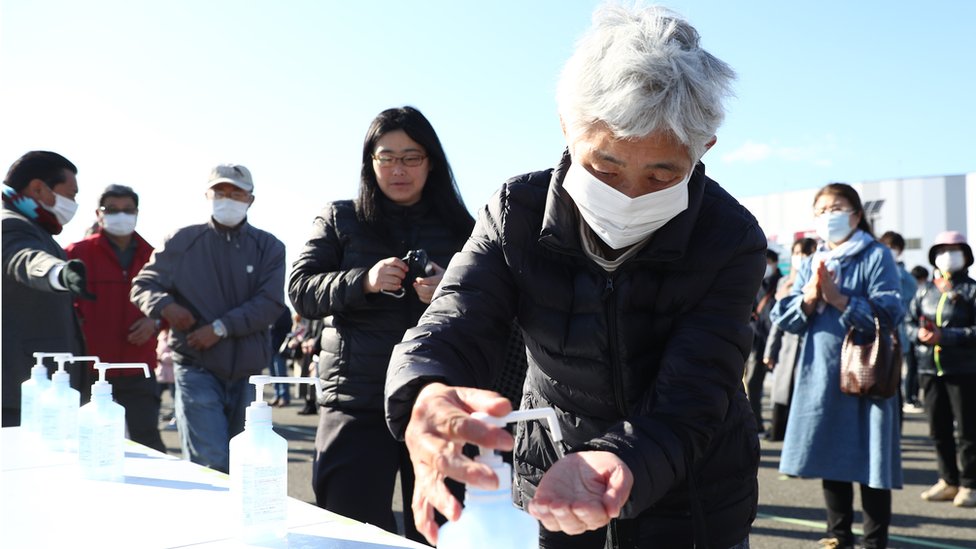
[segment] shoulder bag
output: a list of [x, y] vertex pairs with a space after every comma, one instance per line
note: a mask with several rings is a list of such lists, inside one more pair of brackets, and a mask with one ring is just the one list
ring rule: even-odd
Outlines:
[[880, 399], [893, 397], [899, 390], [901, 375], [902, 356], [898, 335], [893, 328], [882, 326], [876, 310], [872, 304], [875, 330], [871, 333], [858, 332], [853, 327], [849, 330], [844, 340], [841, 351], [840, 386], [841, 392], [853, 396]]

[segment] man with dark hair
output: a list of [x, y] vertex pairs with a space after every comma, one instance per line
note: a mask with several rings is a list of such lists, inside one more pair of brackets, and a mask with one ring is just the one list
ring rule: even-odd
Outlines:
[[[53, 238], [72, 217], [77, 208], [74, 198], [78, 191], [76, 166], [59, 154], [46, 151], [30, 151], [14, 162], [7, 173], [2, 194], [2, 260], [3, 264], [2, 311], [2, 427], [20, 425], [21, 383], [29, 378], [34, 352], [68, 352], [84, 355], [84, 340], [72, 307], [72, 293], [88, 300], [95, 297], [86, 291], [86, 273], [84, 264], [76, 260], [69, 261], [63, 249]], [[72, 385], [82, 391], [83, 399], [90, 390], [84, 370], [71, 370]]]
[[106, 375], [112, 382], [114, 400], [124, 407], [129, 437], [134, 441], [165, 453], [166, 449], [158, 430], [160, 396], [154, 372], [156, 363], [156, 337], [160, 323], [144, 315], [128, 300], [133, 278], [149, 260], [153, 249], [135, 230], [138, 213], [139, 197], [131, 187], [111, 183], [103, 192], [95, 214], [97, 219], [94, 232], [82, 240], [70, 245], [65, 249], [69, 258], [82, 260], [88, 268], [90, 289], [100, 297], [97, 301], [75, 300], [75, 308], [82, 322], [82, 326], [90, 352], [107, 362], [146, 363], [150, 369], [150, 377], [146, 379], [140, 369], [107, 370]]
[[754, 414], [760, 434], [765, 434], [765, 429], [762, 417], [762, 400], [764, 383], [768, 369], [763, 360], [766, 344], [771, 328], [771, 324], [769, 314], [776, 301], [775, 294], [781, 275], [778, 265], [779, 256], [777, 252], [771, 249], [766, 249], [766, 266], [760, 288], [755, 301], [755, 305], [752, 316], [753, 338], [752, 350], [746, 365], [746, 371], [745, 375], [747, 395]]
[[[910, 413], [920, 413], [924, 410], [918, 397], [919, 389], [918, 376], [917, 372], [918, 368], [914, 345], [907, 337], [904, 319], [900, 319], [897, 325], [903, 357], [903, 362], [906, 366], [905, 373], [902, 383], [903, 411]], [[897, 264], [901, 286], [900, 292], [902, 303], [906, 311], [918, 288], [918, 283], [915, 277], [905, 269], [905, 265], [901, 257], [905, 247], [905, 240], [898, 232], [888, 231], [880, 236], [879, 241], [889, 248]]]

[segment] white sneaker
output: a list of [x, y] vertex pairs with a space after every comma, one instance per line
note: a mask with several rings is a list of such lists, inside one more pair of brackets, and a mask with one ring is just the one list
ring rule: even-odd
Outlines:
[[976, 507], [976, 490], [966, 487], [961, 487], [953, 500], [953, 505], [957, 507], [962, 507], [969, 508]]
[[[941, 478], [937, 483], [922, 493], [921, 498], [927, 501], [953, 501], [954, 499], [960, 491], [959, 487], [951, 485]], [[965, 489], [971, 491], [970, 489]]]

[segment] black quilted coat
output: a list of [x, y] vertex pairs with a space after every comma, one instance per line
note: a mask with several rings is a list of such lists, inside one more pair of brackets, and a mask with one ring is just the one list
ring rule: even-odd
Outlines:
[[382, 293], [365, 294], [363, 283], [369, 269], [382, 259], [403, 256], [411, 249], [425, 248], [431, 260], [445, 268], [469, 235], [455, 233], [437, 217], [424, 201], [409, 207], [398, 206], [381, 198], [382, 223], [377, 226], [368, 225], [357, 218], [353, 201], [339, 201], [328, 204], [314, 221], [312, 235], [294, 264], [289, 278], [288, 293], [296, 312], [309, 319], [326, 318], [320, 341], [322, 350], [319, 356], [320, 377], [325, 381], [325, 394], [319, 404], [340, 409], [381, 412], [383, 408], [383, 387], [391, 350], [401, 339], [406, 329], [415, 325], [426, 306], [418, 298], [409, 280], [404, 283], [406, 295], [399, 299]]
[[[754, 217], [704, 173], [704, 165], [698, 164], [689, 185], [689, 207], [658, 231], [647, 246], [610, 275], [582, 252], [575, 204], [560, 185], [570, 159], [565, 153], [558, 169], [524, 175], [505, 183], [482, 211], [471, 238], [452, 263], [431, 306], [394, 350], [386, 386], [388, 422], [393, 433], [402, 438], [416, 394], [424, 384], [437, 379], [454, 386], [489, 386], [513, 318], [523, 329], [529, 364], [521, 408], [553, 406], [560, 420], [565, 451], [600, 450], [615, 452], [632, 470], [636, 482], [622, 516], [636, 532], [642, 546], [652, 539], [656, 547], [690, 547], [697, 536], [699, 547], [727, 548], [744, 539], [756, 514], [758, 451], [756, 424], [742, 388], [743, 366], [751, 346], [750, 310], [764, 272], [766, 240]], [[557, 455], [547, 431], [537, 424], [525, 424], [516, 432], [515, 500], [526, 502]]]

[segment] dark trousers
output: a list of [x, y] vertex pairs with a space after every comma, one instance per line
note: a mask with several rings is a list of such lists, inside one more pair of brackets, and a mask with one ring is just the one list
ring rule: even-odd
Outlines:
[[[746, 388], [748, 399], [756, 419], [759, 433], [765, 432], [764, 424], [762, 418], [762, 408], [763, 386], [767, 371], [767, 367], [762, 361], [762, 355], [763, 351], [756, 351], [755, 347], [746, 364]], [[765, 338], [763, 338], [763, 347], [765, 344]]]
[[[827, 512], [827, 535], [839, 539], [842, 547], [854, 547], [854, 540], [852, 525], [854, 516], [853, 501], [853, 483], [823, 479], [822, 483]], [[863, 547], [870, 549], [883, 549], [887, 547], [888, 539], [888, 532], [892, 516], [891, 506], [892, 498], [890, 490], [876, 489], [860, 484], [860, 490], [864, 519], [864, 530]]]
[[[976, 489], [976, 375], [943, 376], [921, 375], [920, 380], [924, 395], [924, 407], [929, 419], [930, 436], [935, 446], [940, 477], [949, 484], [955, 486], [963, 486]], [[958, 446], [956, 440], [956, 430], [958, 430]]]
[[918, 371], [917, 358], [913, 348], [909, 348], [903, 355], [903, 362], [906, 366], [905, 375], [902, 381], [902, 386], [903, 398], [905, 403], [917, 404], [920, 401], [918, 395], [920, 387]]
[[415, 528], [411, 506], [414, 481], [413, 470], [405, 444], [393, 438], [387, 427], [383, 411], [369, 412], [345, 411], [323, 406], [319, 408], [319, 421], [316, 437], [316, 453], [313, 465], [313, 488], [318, 506], [355, 520], [372, 524], [394, 533], [398, 531], [391, 507], [397, 472], [400, 476], [403, 516], [406, 538], [426, 543], [425, 539]]

